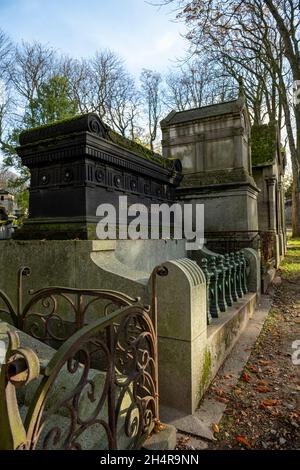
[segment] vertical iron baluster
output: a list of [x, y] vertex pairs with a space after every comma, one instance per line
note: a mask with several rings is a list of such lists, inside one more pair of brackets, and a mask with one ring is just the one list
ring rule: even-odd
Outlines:
[[226, 273], [226, 269], [224, 266], [223, 260], [223, 256], [218, 256], [217, 260], [218, 278], [218, 298], [219, 296], [218, 303], [221, 311], [224, 312], [227, 310], [227, 305], [225, 293], [225, 285]]
[[214, 318], [218, 318], [220, 313], [220, 310], [218, 302], [218, 271], [216, 265], [216, 258], [211, 256], [209, 264], [209, 269], [211, 273], [210, 292], [210, 312], [212, 317]]
[[240, 253], [240, 257], [242, 264], [242, 289], [245, 295], [248, 291], [247, 280], [247, 271], [246, 273], [247, 264], [244, 252], [242, 250]]
[[242, 298], [244, 294], [242, 288], [242, 277], [241, 279], [242, 271], [242, 261], [241, 263], [239, 252], [236, 252], [235, 255], [235, 260], [237, 269], [236, 270], [236, 283], [237, 293], [239, 298]]
[[233, 305], [233, 300], [231, 291], [232, 281], [231, 283], [232, 270], [232, 266], [230, 262], [230, 257], [228, 253], [226, 253], [225, 256], [224, 260], [224, 264], [227, 269], [226, 274], [226, 279], [225, 283], [226, 291], [226, 299], [228, 307]]
[[238, 301], [237, 285], [236, 281], [237, 273], [236, 275], [237, 267], [235, 260], [235, 256], [233, 252], [230, 253], [231, 274], [231, 292], [232, 298], [234, 302]]
[[208, 268], [208, 260], [205, 258], [204, 257], [201, 261], [201, 268], [204, 274], [206, 279], [207, 305], [207, 324], [210, 324], [212, 320], [212, 317], [210, 311], [210, 282], [212, 275], [209, 271]]
[[110, 324], [106, 329], [106, 336], [107, 346], [110, 352], [109, 363], [107, 366], [107, 371], [106, 373], [110, 375], [109, 388], [109, 392], [107, 396], [108, 404], [108, 417], [109, 427], [111, 432], [112, 438], [112, 449], [117, 450], [117, 441], [116, 418], [116, 389], [117, 383], [116, 370], [115, 357], [117, 353], [117, 345], [115, 339], [114, 328], [114, 324]]

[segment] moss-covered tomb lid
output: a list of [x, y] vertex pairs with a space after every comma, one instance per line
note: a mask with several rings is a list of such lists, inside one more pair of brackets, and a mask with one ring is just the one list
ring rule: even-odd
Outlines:
[[97, 135], [134, 153], [139, 156], [149, 160], [165, 168], [172, 168], [179, 172], [181, 168], [174, 168], [174, 159], [163, 158], [160, 154], [152, 151], [148, 148], [141, 144], [131, 140], [119, 134], [104, 124], [97, 114], [93, 113], [89, 113], [75, 116], [71, 118], [36, 127], [23, 131], [19, 137], [20, 146], [33, 145], [46, 140], [67, 136], [71, 134], [82, 132], [90, 132]]

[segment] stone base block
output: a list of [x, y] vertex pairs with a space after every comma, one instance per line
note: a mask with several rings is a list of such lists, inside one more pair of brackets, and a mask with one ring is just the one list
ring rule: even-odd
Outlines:
[[164, 427], [159, 433], [153, 432], [143, 445], [143, 449], [148, 451], [161, 450], [173, 450], [176, 446], [176, 428], [171, 425], [163, 425]]
[[[256, 293], [248, 293], [241, 301], [237, 302], [218, 318], [213, 320], [212, 324], [208, 325], [207, 330], [207, 337], [206, 342], [202, 340], [201, 349], [196, 355], [195, 351], [192, 356], [195, 360], [195, 364], [191, 361], [186, 360], [186, 365], [182, 368], [182, 352], [180, 348], [173, 344], [173, 360], [169, 362], [170, 372], [174, 384], [178, 381], [178, 386], [174, 386], [173, 393], [168, 384], [168, 377], [161, 375], [160, 389], [162, 396], [162, 401], [161, 416], [163, 420], [170, 421], [171, 414], [177, 419], [182, 419], [183, 416], [193, 414], [205, 392], [214, 378], [217, 372], [247, 324], [248, 321], [254, 313], [258, 297]], [[189, 389], [179, 386], [185, 383], [184, 377], [189, 377], [193, 370], [198, 372], [194, 374], [193, 379], [199, 382]], [[181, 364], [181, 369], [177, 368], [178, 361], [176, 357], [180, 358]], [[187, 393], [192, 393], [193, 390], [194, 395], [191, 402], [190, 395], [187, 398]], [[164, 393], [164, 389], [169, 390], [169, 395]], [[192, 403], [188, 409], [186, 403]], [[193, 342], [190, 348], [193, 349]]]
[[212, 233], [233, 232], [239, 232], [243, 233], [248, 232], [258, 231], [257, 204], [257, 188], [245, 183], [237, 184], [222, 185], [211, 187], [191, 188], [187, 191], [186, 189], [178, 190], [178, 197], [186, 203], [197, 204], [204, 204], [204, 222], [205, 234]]

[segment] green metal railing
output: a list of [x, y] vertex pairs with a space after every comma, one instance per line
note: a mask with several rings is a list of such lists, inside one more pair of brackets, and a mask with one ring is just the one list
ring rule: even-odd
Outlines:
[[247, 261], [242, 250], [239, 252], [216, 256], [205, 257], [201, 259], [201, 267], [206, 277], [207, 287], [207, 313], [208, 325], [212, 318], [217, 318], [231, 306], [240, 299], [248, 292], [247, 281]]

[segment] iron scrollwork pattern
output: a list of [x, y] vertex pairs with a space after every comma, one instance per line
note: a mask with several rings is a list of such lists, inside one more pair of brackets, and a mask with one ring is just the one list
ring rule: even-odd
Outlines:
[[57, 348], [62, 344], [74, 333], [90, 322], [99, 318], [107, 316], [111, 312], [125, 306], [131, 305], [139, 301], [120, 292], [101, 289], [82, 289], [62, 287], [49, 287], [35, 291], [29, 291], [31, 298], [23, 308], [23, 278], [31, 275], [30, 268], [26, 267], [22, 267], [19, 271], [18, 280], [18, 303], [17, 308], [4, 292], [0, 290], [0, 299], [2, 302], [0, 306], [0, 314], [4, 314], [4, 319], [18, 328], [35, 338]]
[[[39, 383], [33, 394], [23, 427], [20, 420], [19, 439], [0, 439], [0, 448], [37, 449], [114, 449], [123, 448], [134, 449], [140, 447], [153, 428], [157, 414], [156, 403], [157, 388], [156, 379], [157, 368], [156, 351], [156, 334], [147, 308], [137, 305], [131, 305], [112, 312], [77, 331], [57, 350], [42, 373]], [[14, 408], [7, 413], [10, 417], [12, 412], [19, 417], [19, 411], [16, 397], [14, 373], [8, 374], [7, 370], [15, 371], [19, 343], [13, 350], [8, 351], [5, 364], [2, 368], [0, 395], [2, 404], [7, 390], [15, 397], [14, 401], [6, 402], [8, 407], [12, 404]], [[30, 373], [33, 362], [29, 360], [23, 364], [22, 373], [31, 378], [36, 378], [37, 372], [36, 364], [34, 376]], [[14, 430], [7, 419], [1, 425], [1, 429], [6, 429], [5, 433], [13, 434]]]

